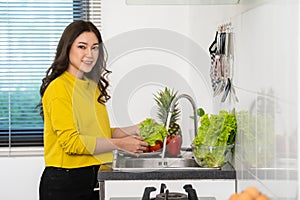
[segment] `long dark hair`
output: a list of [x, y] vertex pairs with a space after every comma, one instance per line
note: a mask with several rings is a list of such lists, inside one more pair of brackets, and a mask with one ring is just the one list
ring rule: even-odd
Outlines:
[[[106, 69], [106, 51], [102, 39], [100, 32], [94, 24], [90, 22], [80, 20], [73, 22], [66, 27], [60, 39], [56, 49], [56, 55], [54, 60], [50, 68], [46, 72], [46, 76], [42, 79], [42, 83], [40, 89], [40, 93], [41, 99], [50, 83], [64, 72], [66, 71], [69, 65], [69, 55], [70, 49], [74, 41], [78, 36], [84, 32], [93, 32], [98, 39], [99, 43], [99, 52], [98, 59], [95, 66], [91, 72], [86, 74], [90, 78], [97, 82], [98, 87], [100, 91], [100, 95], [97, 100], [98, 102], [104, 104], [111, 98], [107, 91], [109, 84], [107, 76], [112, 72]], [[42, 106], [42, 102], [37, 106], [40, 110], [40, 114], [43, 118], [44, 115]]]

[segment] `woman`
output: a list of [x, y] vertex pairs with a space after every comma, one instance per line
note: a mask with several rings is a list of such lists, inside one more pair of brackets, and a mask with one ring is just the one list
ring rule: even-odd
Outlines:
[[68, 199], [77, 200], [90, 200], [98, 199], [98, 192], [93, 192], [97, 182], [97, 173], [100, 165], [112, 161], [112, 150], [119, 149], [133, 153], [139, 153], [146, 149], [148, 145], [143, 139], [137, 136], [138, 130], [137, 126], [122, 128], [110, 128], [108, 116], [105, 106], [110, 97], [107, 91], [109, 84], [106, 76], [111, 72], [106, 69], [105, 60], [104, 48], [101, 36], [98, 30], [91, 22], [79, 21], [75, 21], [65, 28], [57, 47], [55, 59], [51, 66], [47, 71], [46, 76], [43, 80], [40, 90], [40, 94], [42, 99], [41, 108], [41, 115], [44, 120], [44, 148], [45, 168], [41, 178], [40, 187], [40, 200], [64, 200]]

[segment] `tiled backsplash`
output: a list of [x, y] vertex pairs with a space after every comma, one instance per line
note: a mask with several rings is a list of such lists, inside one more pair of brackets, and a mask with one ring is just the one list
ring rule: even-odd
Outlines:
[[262, 190], [274, 199], [296, 199], [297, 195], [298, 170], [297, 163], [298, 152], [297, 147], [297, 110], [298, 106], [297, 94], [298, 90], [297, 85], [297, 71], [299, 67], [298, 58], [298, 42], [299, 38], [298, 29], [299, 23], [298, 12], [298, 1], [293, 0], [283, 1], [275, 0], [255, 8], [243, 13], [235, 18], [236, 34], [236, 49], [235, 78], [234, 82], [240, 101], [236, 106], [238, 125], [238, 133], [236, 151], [235, 164], [238, 174], [238, 191], [241, 191], [250, 185], [257, 185]]

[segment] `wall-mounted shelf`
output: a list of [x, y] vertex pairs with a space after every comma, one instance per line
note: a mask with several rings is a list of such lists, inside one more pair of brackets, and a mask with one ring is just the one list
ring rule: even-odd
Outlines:
[[126, 0], [126, 4], [131, 5], [229, 5], [238, 4], [240, 0]]

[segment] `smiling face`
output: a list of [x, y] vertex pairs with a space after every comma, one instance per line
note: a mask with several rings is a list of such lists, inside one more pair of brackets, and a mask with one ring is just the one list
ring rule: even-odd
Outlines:
[[78, 36], [73, 43], [70, 49], [69, 58], [69, 65], [67, 71], [76, 77], [82, 79], [84, 74], [90, 72], [93, 68], [98, 58], [99, 52], [99, 43], [98, 39], [94, 33], [92, 32], [84, 32]]

